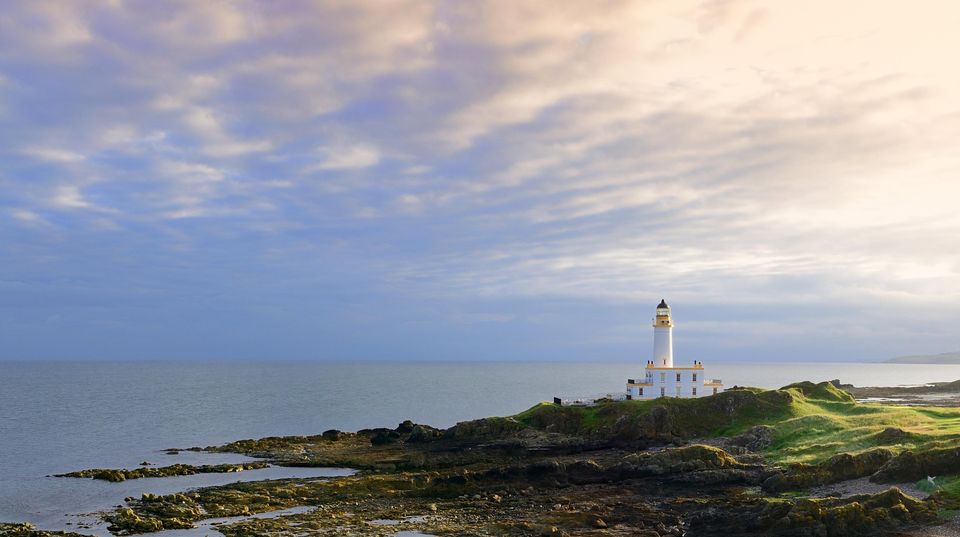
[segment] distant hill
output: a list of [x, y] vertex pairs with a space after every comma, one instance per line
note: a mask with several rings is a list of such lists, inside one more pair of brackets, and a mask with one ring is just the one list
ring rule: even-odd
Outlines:
[[960, 352], [952, 352], [933, 355], [925, 355], [903, 356], [890, 359], [885, 362], [888, 363], [921, 364], [956, 364], [960, 365]]

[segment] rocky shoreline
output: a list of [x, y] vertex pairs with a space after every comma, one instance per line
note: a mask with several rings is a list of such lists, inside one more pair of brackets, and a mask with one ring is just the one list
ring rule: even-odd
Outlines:
[[[739, 536], [850, 536], [901, 535], [946, 523], [960, 502], [950, 486], [925, 494], [913, 484], [929, 475], [960, 475], [959, 410], [929, 410], [860, 403], [837, 383], [797, 383], [778, 390], [737, 389], [697, 400], [609, 401], [585, 409], [542, 404], [515, 416], [468, 421], [444, 430], [407, 421], [394, 428], [370, 429], [353, 433], [331, 430], [319, 435], [245, 440], [202, 450], [246, 455], [287, 466], [345, 466], [361, 470], [356, 475], [331, 479], [295, 479], [246, 482], [167, 495], [143, 494], [104, 516], [116, 536], [194, 527], [199, 521], [310, 506], [310, 510], [273, 518], [239, 519], [215, 526], [225, 537], [338, 535], [387, 536], [402, 530], [430, 535]], [[72, 537], [19, 525], [0, 525], [0, 537]], [[168, 468], [82, 471], [71, 474], [80, 477], [105, 476], [174, 471]]]
[[198, 465], [178, 464], [160, 467], [144, 467], [130, 470], [124, 469], [91, 469], [55, 475], [55, 477], [88, 478], [113, 482], [121, 482], [131, 479], [152, 478], [193, 475], [201, 473], [234, 473], [247, 470], [263, 469], [269, 467], [270, 463], [262, 462], [209, 465]]
[[931, 383], [919, 386], [865, 387], [860, 387], [831, 380], [837, 387], [849, 392], [859, 401], [866, 402], [879, 402], [904, 406], [945, 407], [955, 407], [960, 406], [960, 381]]

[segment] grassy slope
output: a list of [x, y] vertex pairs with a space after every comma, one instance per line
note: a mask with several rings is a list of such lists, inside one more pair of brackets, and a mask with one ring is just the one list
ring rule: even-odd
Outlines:
[[[571, 419], [577, 429], [564, 432], [587, 434], [602, 432], [624, 416], [640, 416], [650, 413], [657, 406], [667, 407], [678, 428], [700, 438], [735, 435], [757, 425], [770, 425], [774, 432], [774, 442], [764, 453], [772, 462], [787, 463], [796, 462], [817, 463], [839, 453], [853, 453], [879, 446], [885, 447], [897, 453], [909, 449], [915, 451], [960, 445], [960, 409], [903, 407], [878, 404], [857, 404], [849, 394], [826, 383], [814, 384], [807, 382], [788, 386], [779, 390], [750, 389], [756, 396], [730, 411], [729, 406], [710, 399], [745, 397], [731, 392], [701, 399], [678, 399], [662, 398], [650, 401], [628, 401], [608, 403], [592, 407], [559, 407], [545, 402], [513, 417], [524, 424], [535, 427], [562, 416]], [[881, 434], [888, 427], [903, 429], [907, 434], [899, 438], [891, 438]]]

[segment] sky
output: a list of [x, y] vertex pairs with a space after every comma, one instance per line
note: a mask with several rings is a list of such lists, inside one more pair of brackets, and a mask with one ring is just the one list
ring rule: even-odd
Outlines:
[[960, 350], [960, 32], [960, 5], [952, 0], [483, 1], [85, 1], [7, 2], [0, 14], [0, 359], [504, 360], [646, 360], [652, 349], [651, 316], [661, 297], [673, 306], [676, 361], [851, 361]]

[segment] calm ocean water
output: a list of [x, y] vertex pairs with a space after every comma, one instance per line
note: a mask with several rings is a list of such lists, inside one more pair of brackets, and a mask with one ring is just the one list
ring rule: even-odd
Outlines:
[[[164, 493], [197, 486], [290, 475], [290, 469], [276, 468], [235, 474], [137, 480], [117, 484], [45, 476], [90, 467], [134, 467], [144, 460], [157, 464], [218, 462], [243, 460], [238, 456], [193, 454], [165, 455], [162, 448], [201, 446], [270, 435], [313, 434], [331, 428], [347, 430], [379, 426], [393, 426], [405, 419], [445, 427], [466, 419], [515, 413], [552, 396], [591, 396], [621, 390], [625, 379], [642, 375], [642, 363], [331, 363], [327, 362], [215, 363], [160, 362], [90, 363], [34, 363], [0, 362], [0, 521], [29, 521], [44, 528], [62, 529], [78, 519], [74, 516], [120, 504], [125, 496], [147, 492]], [[840, 380], [863, 386], [913, 384], [960, 379], [960, 366], [845, 363], [753, 364], [707, 364], [707, 376], [735, 384], [773, 388], [799, 380]], [[343, 472], [319, 469], [299, 469], [295, 475], [337, 475]]]

